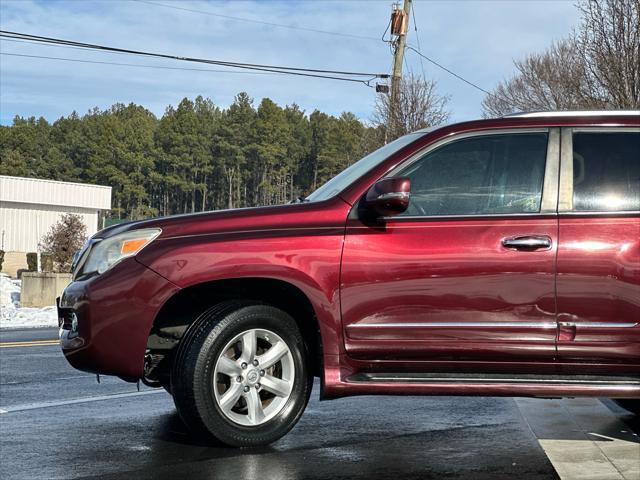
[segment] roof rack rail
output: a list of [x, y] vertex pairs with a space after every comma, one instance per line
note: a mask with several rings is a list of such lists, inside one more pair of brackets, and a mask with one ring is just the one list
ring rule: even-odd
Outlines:
[[544, 111], [518, 112], [505, 115], [501, 118], [521, 118], [544, 117], [558, 117], [589, 116], [640, 116], [640, 110], [583, 110], [581, 111]]

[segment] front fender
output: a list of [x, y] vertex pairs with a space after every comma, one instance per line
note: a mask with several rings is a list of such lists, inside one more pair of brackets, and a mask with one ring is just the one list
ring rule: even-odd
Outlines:
[[182, 289], [212, 281], [248, 278], [262, 278], [278, 280], [292, 284], [306, 295], [315, 311], [319, 324], [325, 355], [336, 355], [343, 351], [342, 331], [340, 317], [339, 286], [340, 261], [344, 236], [344, 226], [334, 227], [323, 226], [318, 228], [280, 229], [246, 233], [228, 232], [221, 234], [208, 234], [158, 239], [138, 255], [137, 260]]

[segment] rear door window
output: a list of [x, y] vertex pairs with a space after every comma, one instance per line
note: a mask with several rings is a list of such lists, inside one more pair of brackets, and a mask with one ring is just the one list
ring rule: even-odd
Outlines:
[[573, 136], [573, 211], [640, 211], [640, 132], [575, 132]]

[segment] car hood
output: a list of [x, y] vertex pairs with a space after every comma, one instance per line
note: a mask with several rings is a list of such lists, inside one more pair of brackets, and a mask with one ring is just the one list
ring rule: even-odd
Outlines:
[[115, 225], [104, 229], [95, 234], [92, 238], [97, 239], [104, 239], [128, 231], [147, 228], [160, 228], [162, 232], [159, 238], [164, 239], [179, 237], [233, 232], [237, 233], [246, 232], [255, 234], [256, 231], [265, 230], [315, 227], [320, 225], [335, 226], [339, 223], [344, 224], [350, 205], [338, 197], [321, 202], [300, 203], [261, 207], [242, 208], [176, 215], [131, 222]]

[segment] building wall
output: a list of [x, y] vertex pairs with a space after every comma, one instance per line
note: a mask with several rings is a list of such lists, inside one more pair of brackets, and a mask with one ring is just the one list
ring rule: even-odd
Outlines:
[[93, 235], [98, 229], [98, 211], [108, 211], [111, 207], [111, 187], [96, 185], [0, 175], [0, 249], [6, 251], [2, 271], [14, 276], [18, 268], [26, 268], [26, 252], [38, 252], [38, 245], [42, 238], [64, 213], [78, 214], [87, 228], [87, 236]]
[[1, 271], [15, 277], [18, 269], [27, 269], [26, 252], [38, 252], [38, 244], [42, 238], [49, 230], [52, 225], [59, 221], [61, 214], [70, 213], [78, 214], [87, 228], [87, 238], [98, 231], [98, 211], [75, 207], [67, 207], [46, 205], [24, 204], [2, 201], [0, 205], [0, 249], [5, 250], [5, 256]]

